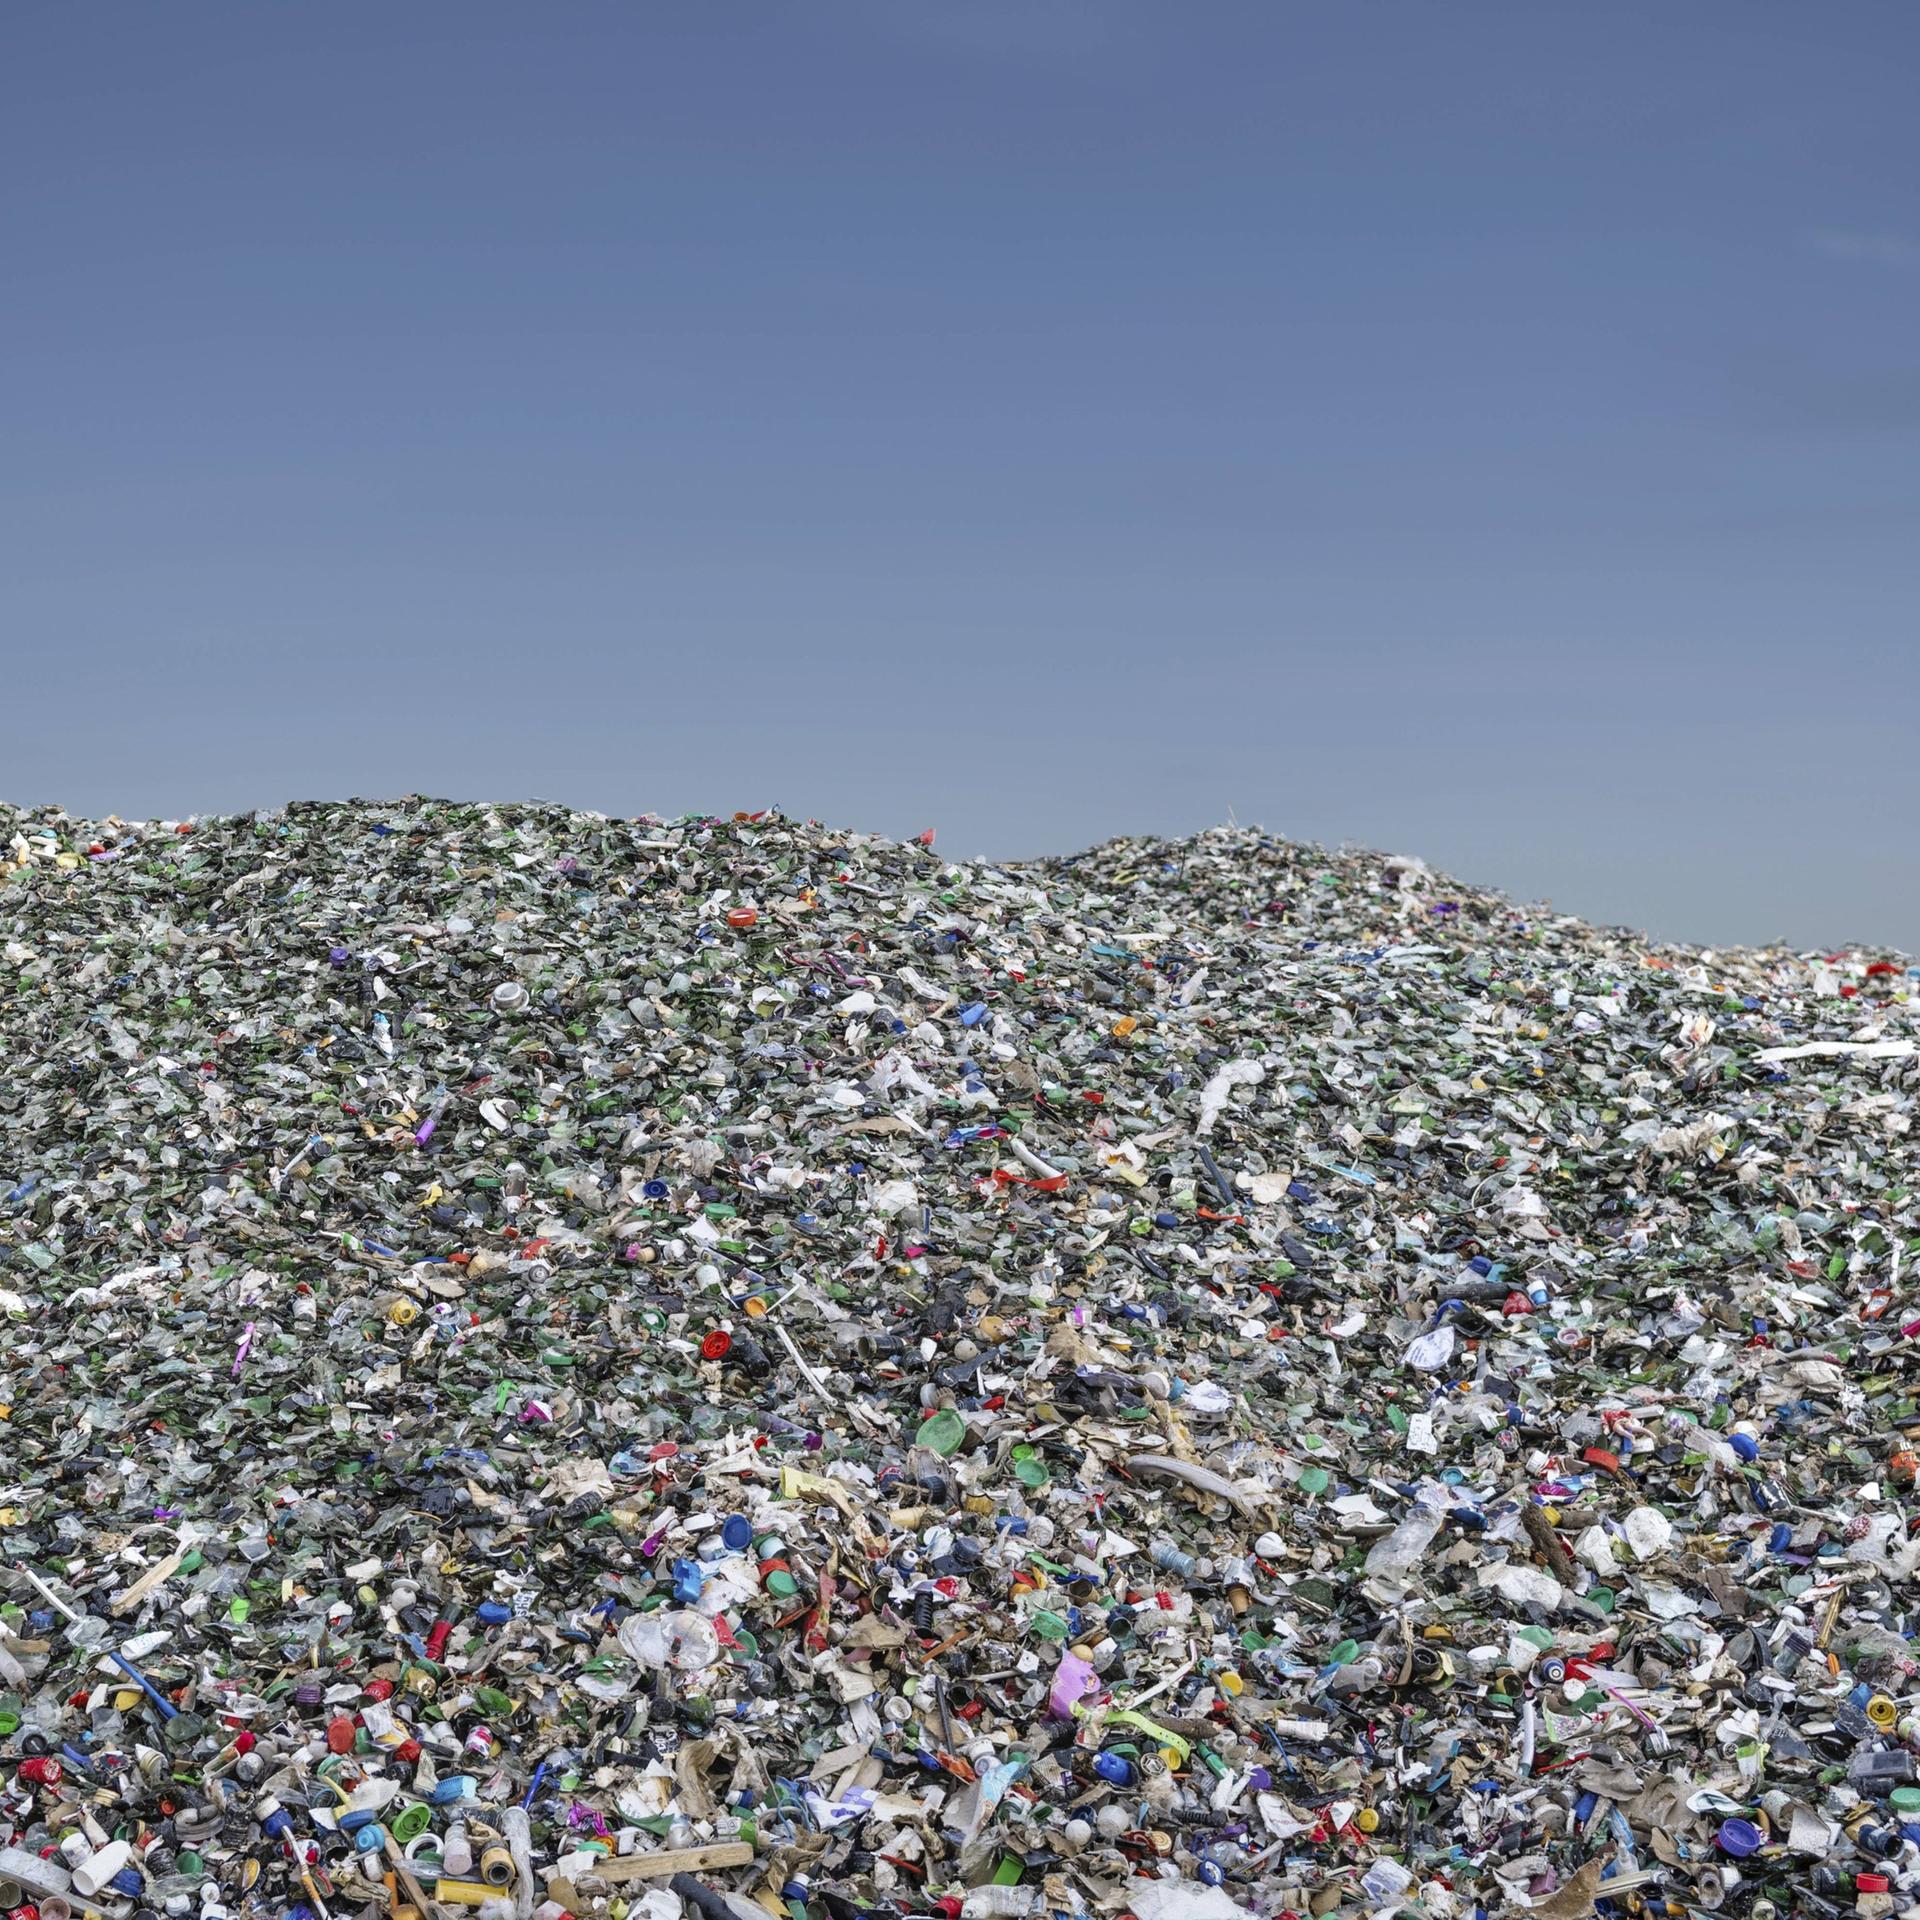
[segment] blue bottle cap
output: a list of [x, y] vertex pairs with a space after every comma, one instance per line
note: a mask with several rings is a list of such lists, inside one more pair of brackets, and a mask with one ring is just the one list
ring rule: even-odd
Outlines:
[[1759, 1851], [1764, 1843], [1763, 1835], [1754, 1824], [1744, 1819], [1733, 1817], [1723, 1820], [1718, 1830], [1717, 1841], [1722, 1851], [1735, 1858], [1747, 1858]]
[[1728, 1436], [1730, 1445], [1736, 1454], [1742, 1461], [1751, 1463], [1759, 1457], [1760, 1448], [1758, 1443], [1752, 1436], [1742, 1433], [1735, 1433]]
[[732, 1515], [724, 1523], [722, 1529], [722, 1539], [728, 1549], [736, 1552], [744, 1550], [752, 1543], [752, 1527], [750, 1521], [743, 1515]]

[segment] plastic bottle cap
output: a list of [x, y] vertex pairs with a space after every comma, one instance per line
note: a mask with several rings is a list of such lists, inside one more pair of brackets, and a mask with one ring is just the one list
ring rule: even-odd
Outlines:
[[1722, 1851], [1735, 1858], [1744, 1859], [1759, 1851], [1765, 1840], [1757, 1826], [1744, 1819], [1734, 1817], [1723, 1820], [1718, 1830], [1717, 1842]]
[[701, 1343], [701, 1355], [708, 1360], [718, 1360], [725, 1357], [732, 1345], [731, 1335], [722, 1329], [713, 1329], [704, 1336]]
[[423, 1804], [413, 1803], [406, 1806], [388, 1822], [389, 1830], [397, 1841], [404, 1845], [414, 1840], [427, 1831], [431, 1823], [431, 1810]]

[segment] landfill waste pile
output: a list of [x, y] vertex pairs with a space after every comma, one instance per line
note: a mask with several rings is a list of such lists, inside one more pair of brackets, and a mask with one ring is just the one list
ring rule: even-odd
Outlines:
[[1441, 879], [1418, 860], [1322, 850], [1234, 829], [1000, 867], [766, 814], [670, 821], [406, 799], [167, 823], [0, 811], [0, 1908], [20, 1920], [347, 1920], [851, 1920], [857, 1916], [1600, 1916], [1920, 1914], [1920, 1602], [1915, 969], [1890, 956], [1665, 947]]

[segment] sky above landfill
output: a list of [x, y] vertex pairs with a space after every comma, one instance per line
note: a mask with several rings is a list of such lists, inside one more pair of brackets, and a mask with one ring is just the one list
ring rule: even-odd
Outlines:
[[765, 806], [1001, 857], [1225, 820], [1417, 853], [1465, 877], [1675, 938], [1920, 942], [1911, 791], [1920, 525], [1920, 120], [1911, 107], [1920, 13], [1905, 5], [1150, 5], [1133, 0], [816, 0], [802, 8], [462, 5], [82, 9], [14, 5], [0, 80], [6, 298], [0, 309], [0, 631], [8, 714], [0, 797], [137, 816], [412, 791], [558, 799], [617, 813]]

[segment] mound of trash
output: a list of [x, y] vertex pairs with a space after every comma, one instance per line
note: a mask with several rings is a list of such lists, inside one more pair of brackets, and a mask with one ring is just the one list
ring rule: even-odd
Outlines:
[[677, 821], [410, 799], [140, 824], [0, 808], [0, 1909], [62, 1914], [628, 1920], [852, 1920], [856, 1917], [1599, 1914], [1920, 1912], [1920, 1618], [1915, 1589], [1916, 970], [1891, 954], [1685, 950], [1505, 900], [1398, 859], [1225, 830], [1001, 866], [768, 814]]

